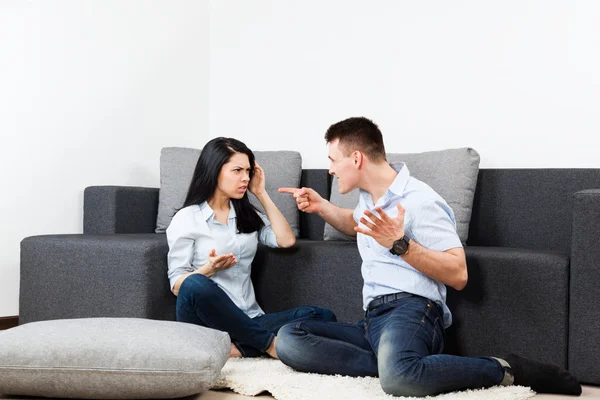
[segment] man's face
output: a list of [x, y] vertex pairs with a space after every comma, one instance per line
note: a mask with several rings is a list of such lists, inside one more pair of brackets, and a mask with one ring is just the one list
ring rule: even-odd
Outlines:
[[330, 161], [329, 174], [330, 174], [338, 178], [338, 189], [341, 194], [348, 193], [357, 187], [359, 177], [354, 158], [352, 154], [345, 156], [343, 151], [339, 147], [339, 138], [329, 143], [329, 156]]

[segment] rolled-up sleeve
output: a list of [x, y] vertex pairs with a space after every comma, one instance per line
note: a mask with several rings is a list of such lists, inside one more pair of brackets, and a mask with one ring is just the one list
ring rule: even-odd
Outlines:
[[192, 272], [196, 269], [191, 264], [193, 256], [195, 237], [193, 216], [184, 209], [178, 212], [173, 218], [166, 232], [169, 249], [168, 256], [168, 279], [172, 290], [176, 281], [181, 275]]
[[272, 229], [271, 224], [267, 217], [260, 213], [258, 213], [261, 218], [265, 224], [259, 231], [258, 238], [259, 242], [269, 247], [275, 248], [279, 247], [275, 233]]
[[452, 209], [445, 203], [438, 201], [426, 201], [420, 208], [411, 227], [409, 236], [423, 246], [432, 250], [441, 251], [445, 251], [452, 248], [463, 247], [456, 231], [456, 225], [454, 215]]

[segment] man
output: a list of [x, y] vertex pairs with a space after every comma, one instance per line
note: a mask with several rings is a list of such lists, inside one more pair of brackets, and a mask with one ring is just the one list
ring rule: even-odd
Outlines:
[[502, 358], [484, 357], [474, 358], [441, 354], [444, 347], [444, 329], [451, 324], [451, 314], [446, 304], [446, 284], [458, 290], [464, 289], [468, 278], [465, 253], [456, 232], [454, 213], [445, 201], [426, 184], [410, 176], [409, 168], [405, 164], [391, 165], [387, 163], [382, 135], [376, 124], [363, 117], [346, 119], [331, 126], [324, 137], [329, 147], [330, 173], [339, 179], [339, 192], [343, 194], [357, 188], [361, 189], [359, 203], [354, 211], [337, 207], [309, 188], [281, 188], [280, 192], [293, 193], [300, 211], [317, 214], [339, 231], [356, 237], [362, 261], [364, 320], [356, 324], [329, 322], [302, 322], [286, 325], [278, 332], [277, 353], [284, 364], [301, 371], [354, 376], [378, 376], [384, 392], [397, 396], [426, 396], [457, 390], [515, 384], [529, 386], [537, 392], [581, 395], [581, 386], [569, 372], [557, 366], [537, 362], [513, 355]]

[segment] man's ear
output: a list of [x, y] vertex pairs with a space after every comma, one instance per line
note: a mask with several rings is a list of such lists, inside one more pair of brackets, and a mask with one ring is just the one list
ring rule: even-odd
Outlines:
[[354, 165], [356, 169], [360, 169], [362, 167], [364, 160], [364, 155], [359, 151], [354, 151], [352, 155], [354, 163]]

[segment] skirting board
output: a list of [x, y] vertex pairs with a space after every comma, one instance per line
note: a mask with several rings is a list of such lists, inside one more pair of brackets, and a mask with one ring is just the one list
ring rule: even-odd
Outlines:
[[8, 329], [14, 327], [18, 325], [18, 316], [11, 316], [7, 317], [0, 317], [0, 330], [3, 330]]

